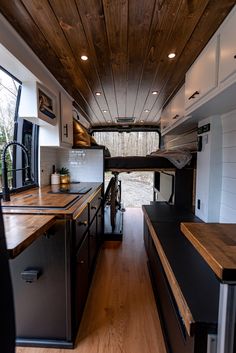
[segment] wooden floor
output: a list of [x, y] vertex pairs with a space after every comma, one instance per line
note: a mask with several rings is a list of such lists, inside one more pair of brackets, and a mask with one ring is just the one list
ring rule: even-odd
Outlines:
[[[73, 352], [78, 353], [166, 353], [157, 312], [146, 263], [146, 256], [143, 243], [142, 234], [142, 210], [137, 209], [127, 209], [124, 215], [124, 237], [123, 242], [106, 242], [101, 252], [99, 257], [96, 271], [81, 324], [76, 346]], [[69, 353], [70, 351], [62, 349], [30, 348], [22, 348], [18, 347], [16, 353]]]

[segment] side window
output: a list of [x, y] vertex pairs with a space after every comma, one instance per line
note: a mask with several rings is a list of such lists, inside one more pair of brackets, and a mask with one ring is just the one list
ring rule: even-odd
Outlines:
[[[31, 170], [31, 182], [29, 186], [37, 184], [38, 138], [38, 127], [35, 125], [23, 119], [18, 117], [18, 110], [21, 92], [22, 83], [17, 79], [0, 66], [0, 152], [1, 156], [0, 161], [0, 193], [2, 190], [2, 152], [5, 144], [11, 141], [16, 141], [24, 144], [28, 151]], [[21, 188], [25, 186], [25, 171], [26, 161], [25, 156], [21, 148], [14, 145], [8, 148], [6, 157], [8, 173], [7, 174], [8, 185], [10, 189], [20, 190]]]

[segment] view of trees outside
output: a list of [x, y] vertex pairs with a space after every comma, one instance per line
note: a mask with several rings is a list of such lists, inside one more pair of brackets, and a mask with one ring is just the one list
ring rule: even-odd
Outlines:
[[[132, 173], [123, 172], [119, 174], [119, 180], [121, 180], [121, 195], [122, 203], [124, 208], [130, 208], [128, 207], [137, 208], [143, 205], [148, 205], [153, 199], [153, 172], [140, 172], [130, 172]], [[112, 175], [111, 172], [106, 172], [105, 177], [105, 185], [107, 186]]]
[[105, 145], [109, 150], [112, 156], [145, 156], [150, 153], [157, 150], [159, 145], [159, 137], [158, 133], [154, 132], [128, 132], [130, 133], [124, 132], [121, 133], [117, 132], [95, 132], [94, 137], [97, 143], [101, 145]]
[[[95, 139], [98, 144], [105, 145], [109, 150], [112, 156], [145, 156], [158, 149], [159, 143], [159, 135], [155, 132], [132, 132], [128, 133], [108, 132], [96, 132], [94, 135]], [[121, 180], [121, 187], [122, 191], [121, 196], [124, 207], [140, 207], [144, 204], [149, 204], [153, 199], [153, 172], [139, 172], [126, 173], [123, 172], [119, 174], [119, 180]], [[109, 181], [112, 176], [111, 172], [107, 172], [105, 176], [106, 185], [107, 187]]]
[[[20, 84], [9, 75], [0, 69], [0, 153], [2, 157], [2, 152], [4, 144], [12, 140], [14, 136], [14, 119], [16, 103], [18, 90]], [[8, 149], [7, 161], [9, 165], [9, 169], [12, 169], [12, 159], [13, 161], [12, 149]], [[2, 162], [0, 157], [0, 191], [2, 188]], [[12, 177], [13, 176], [9, 175], [9, 183], [11, 187]]]

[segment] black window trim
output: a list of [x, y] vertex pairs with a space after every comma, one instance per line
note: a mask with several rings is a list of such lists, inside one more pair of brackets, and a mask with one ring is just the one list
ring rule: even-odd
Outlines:
[[[33, 160], [33, 171], [34, 179], [32, 184], [28, 185], [24, 185], [19, 187], [15, 187], [17, 178], [16, 176], [16, 172], [14, 172], [13, 177], [13, 186], [11, 190], [10, 188], [10, 193], [18, 193], [22, 191], [30, 189], [38, 186], [38, 158], [39, 152], [38, 154], [39, 148], [39, 127], [35, 124], [33, 124], [32, 141], [32, 145], [34, 145], [34, 150], [33, 148], [34, 153]], [[19, 139], [18, 134], [18, 116], [22, 86], [22, 81], [20, 80], [12, 74], [6, 69], [2, 66], [0, 64], [0, 69], [12, 78], [17, 82], [19, 83], [19, 87], [18, 89], [15, 109], [14, 116], [14, 124], [13, 139], [16, 141], [21, 142], [23, 141], [18, 141]], [[16, 158], [14, 157], [13, 160], [13, 168], [16, 169]], [[16, 156], [16, 146], [13, 146], [13, 156], [15, 156]], [[0, 199], [2, 196], [2, 192], [0, 192]], [[22, 167], [24, 167], [24, 162], [22, 162]], [[20, 140], [22, 140], [22, 133], [21, 135], [21, 139]]]

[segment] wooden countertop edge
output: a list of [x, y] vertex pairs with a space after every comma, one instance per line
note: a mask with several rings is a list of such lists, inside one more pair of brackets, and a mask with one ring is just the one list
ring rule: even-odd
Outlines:
[[143, 210], [145, 220], [147, 223], [148, 227], [156, 248], [166, 275], [173, 293], [175, 299], [178, 306], [179, 311], [182, 317], [187, 331], [190, 337], [193, 334], [195, 322], [192, 315], [187, 303], [181, 290], [170, 265], [164, 251], [153, 226], [145, 209], [146, 208], [142, 208]]
[[[30, 245], [41, 235], [45, 232], [55, 223], [56, 219], [56, 217], [55, 216], [51, 216], [51, 218], [47, 223], [40, 227], [31, 234], [30, 236], [23, 240], [23, 241], [13, 248], [6, 247], [10, 258], [12, 259], [16, 257]], [[42, 217], [44, 216], [39, 216]]]
[[180, 227], [183, 234], [191, 243], [198, 252], [220, 280], [223, 280], [223, 275], [224, 269], [221, 265], [208, 251], [204, 246], [194, 235], [188, 228], [188, 224], [191, 225], [191, 222], [187, 223], [181, 223]]

